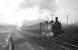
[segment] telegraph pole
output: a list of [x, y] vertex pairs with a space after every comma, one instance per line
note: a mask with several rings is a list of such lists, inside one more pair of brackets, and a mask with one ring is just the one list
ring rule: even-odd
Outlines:
[[67, 26], [68, 24], [68, 16], [70, 15], [67, 15]]
[[[77, 24], [77, 20], [75, 18], [75, 24]], [[77, 17], [76, 16], [76, 18], [77, 18]]]
[[75, 19], [75, 23], [76, 25], [76, 21]]

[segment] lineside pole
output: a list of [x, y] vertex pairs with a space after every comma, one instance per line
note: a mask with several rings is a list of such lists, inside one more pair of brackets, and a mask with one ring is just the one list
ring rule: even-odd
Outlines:
[[12, 38], [12, 34], [11, 33], [10, 41], [9, 50], [15, 50], [14, 47], [14, 43]]
[[68, 16], [70, 15], [67, 15], [67, 26], [68, 24]]

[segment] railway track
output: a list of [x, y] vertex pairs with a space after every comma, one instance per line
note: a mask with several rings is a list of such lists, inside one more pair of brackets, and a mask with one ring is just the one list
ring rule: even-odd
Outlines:
[[42, 43], [46, 42], [48, 45], [53, 47], [58, 48], [62, 50], [78, 50], [78, 46], [68, 43], [60, 41], [55, 39], [44, 37], [40, 35], [38, 36], [32, 36], [33, 39], [42, 41]]
[[[28, 35], [33, 39], [39, 41], [37, 42], [41, 41], [43, 44], [45, 42], [49, 44], [49, 46], [56, 47], [57, 48], [61, 48], [63, 50], [78, 50], [78, 46], [71, 43], [64, 42], [59, 40], [57, 40], [53, 38], [48, 38], [42, 35], [35, 34], [33, 33], [32, 35]], [[24, 32], [23, 31], [23, 33], [24, 33]]]

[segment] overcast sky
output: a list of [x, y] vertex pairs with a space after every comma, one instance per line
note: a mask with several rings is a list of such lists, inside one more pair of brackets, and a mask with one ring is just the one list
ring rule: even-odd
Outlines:
[[[38, 19], [40, 17], [45, 18], [46, 16], [50, 16], [51, 18], [50, 14], [53, 14], [54, 16], [58, 16], [60, 21], [65, 22], [66, 24], [67, 18], [67, 14], [69, 16], [69, 20], [70, 24], [72, 22], [78, 21], [77, 17], [78, 19], [78, 13], [77, 15], [78, 11], [78, 0], [0, 0], [0, 22], [8, 23], [12, 23], [13, 24], [17, 21], [19, 23], [23, 21], [24, 19], [31, 20]], [[39, 14], [40, 11], [41, 14]]]

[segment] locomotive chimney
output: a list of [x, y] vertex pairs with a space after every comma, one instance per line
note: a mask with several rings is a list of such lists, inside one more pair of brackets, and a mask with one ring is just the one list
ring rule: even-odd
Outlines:
[[55, 21], [58, 22], [58, 17], [55, 17]]

